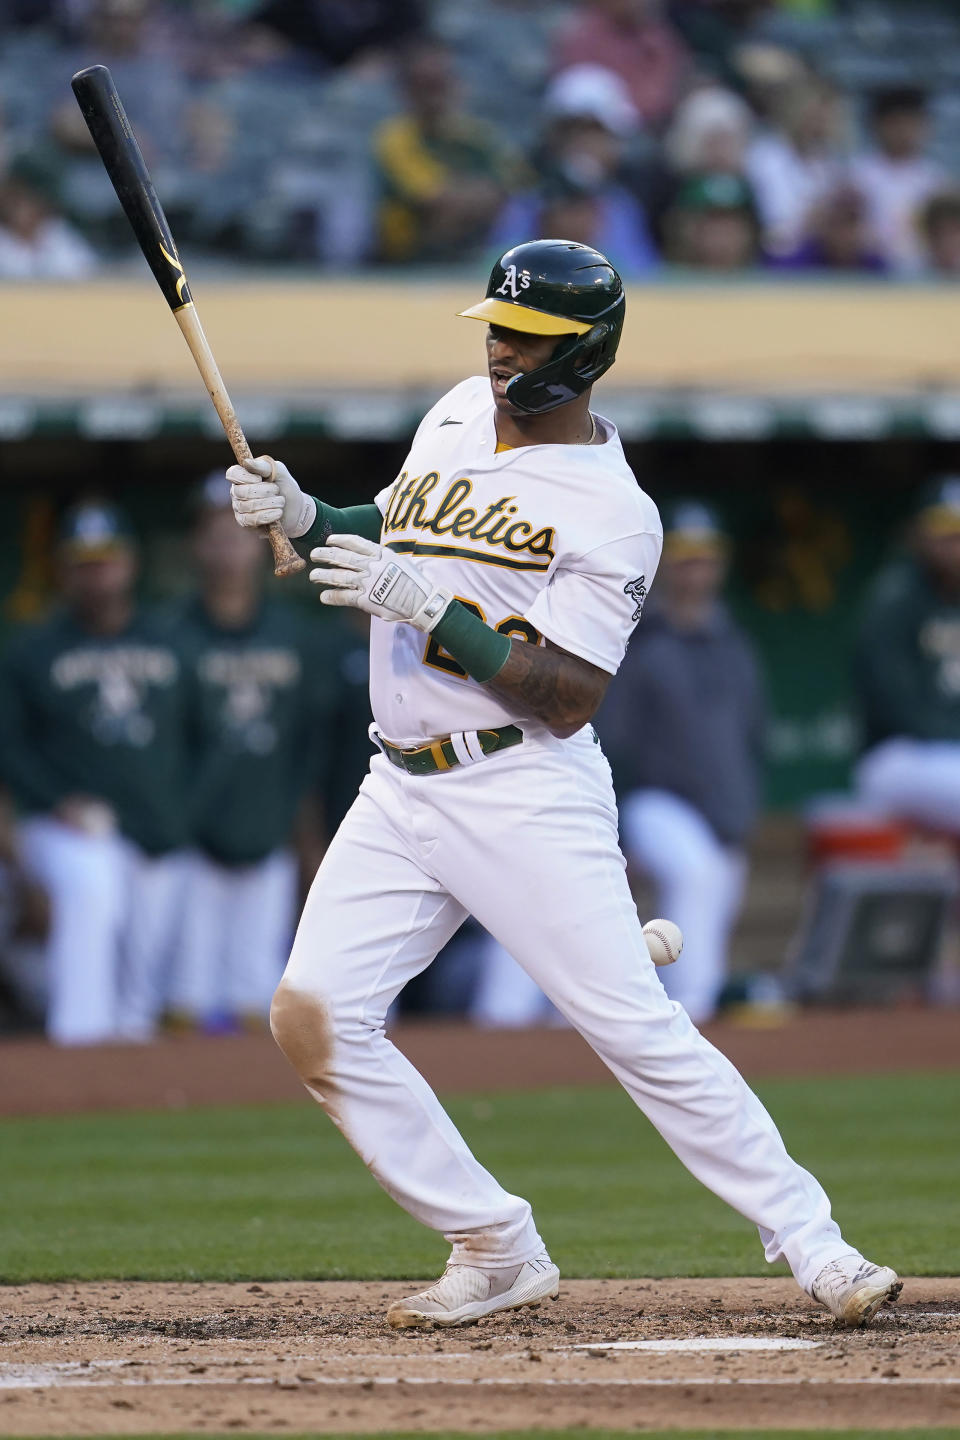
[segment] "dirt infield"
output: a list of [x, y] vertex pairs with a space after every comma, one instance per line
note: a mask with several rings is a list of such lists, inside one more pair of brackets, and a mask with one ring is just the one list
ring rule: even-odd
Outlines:
[[[202, 1104], [260, 1103], [303, 1099], [303, 1089], [268, 1033], [211, 1039], [197, 1036], [169, 1037], [150, 1045], [55, 1049], [36, 1039], [0, 1043], [0, 1115], [63, 1113], [110, 1109], [160, 1109]], [[808, 1011], [750, 1026], [723, 1020], [706, 1028], [705, 1033], [749, 1078], [955, 1068], [960, 1062], [960, 1011], [914, 1008], [867, 1011]], [[486, 1031], [454, 1022], [398, 1026], [394, 1040], [441, 1093], [516, 1089], [555, 1085], [614, 1084], [609, 1072], [578, 1035], [570, 1030]]]
[[769, 1280], [577, 1281], [564, 1285], [559, 1301], [455, 1331], [391, 1333], [382, 1318], [385, 1306], [408, 1288], [400, 1284], [80, 1285], [14, 1287], [4, 1292], [0, 1344], [0, 1434], [67, 1435], [244, 1429], [264, 1432], [464, 1429], [478, 1431], [532, 1426], [894, 1428], [960, 1424], [960, 1280], [909, 1279], [900, 1305], [866, 1332], [844, 1332], [788, 1280]]
[[[908, 1279], [901, 1304], [866, 1332], [844, 1332], [787, 1279], [575, 1281], [564, 1284], [559, 1301], [457, 1331], [393, 1333], [382, 1318], [389, 1302], [412, 1288], [400, 1283], [133, 1284], [76, 1282], [0, 1288], [0, 1436], [240, 1431], [275, 1433], [571, 1427], [889, 1429], [960, 1425], [960, 1279]], [[214, 1040], [170, 1039], [153, 1046], [64, 1051], [29, 1041], [0, 1046], [0, 1113], [21, 1114], [299, 1099], [303, 1092], [267, 1035]], [[774, 1029], [711, 1026], [710, 1037], [750, 1076], [952, 1068], [958, 1063], [958, 1013], [909, 1010], [801, 1015]], [[485, 1033], [459, 1026], [422, 1025], [401, 1028], [397, 1041], [441, 1092], [614, 1082], [576, 1034], [568, 1031]]]

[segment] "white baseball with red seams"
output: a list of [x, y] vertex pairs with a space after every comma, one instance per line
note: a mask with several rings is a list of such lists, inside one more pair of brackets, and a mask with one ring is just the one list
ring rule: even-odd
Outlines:
[[[391, 742], [412, 745], [460, 732], [457, 767], [413, 776], [378, 754], [351, 810], [331, 844], [308, 898], [273, 1017], [289, 1057], [388, 1194], [423, 1224], [443, 1233], [452, 1246], [452, 1263], [492, 1270], [548, 1261], [527, 1200], [507, 1192], [475, 1158], [427, 1084], [384, 1033], [388, 1010], [401, 988], [430, 963], [469, 912], [505, 946], [590, 1044], [692, 1173], [758, 1227], [768, 1261], [785, 1260], [805, 1290], [832, 1260], [856, 1269], [863, 1259], [842, 1238], [821, 1185], [789, 1157], [773, 1121], [729, 1061], [700, 1035], [681, 1006], [667, 998], [648, 951], [626, 879], [609, 768], [589, 725], [565, 740], [466, 674], [433, 640], [408, 624], [373, 620], [371, 686], [377, 727]], [[490, 382], [473, 378], [452, 390], [422, 421], [399, 479], [379, 495], [383, 543], [413, 557], [426, 576], [476, 606], [488, 623], [535, 642], [541, 637], [615, 673], [660, 559], [661, 533], [656, 508], [636, 485], [613, 425], [599, 419], [599, 445], [528, 445], [498, 456]], [[471, 732], [508, 724], [521, 728], [524, 742], [486, 756], [469, 743]], [[637, 1174], [637, 1206], [643, 1205], [643, 1175]], [[701, 1263], [691, 1236], [690, 1264]]]
[[683, 936], [679, 926], [670, 920], [659, 918], [645, 923], [642, 928], [650, 958], [658, 968], [675, 963], [683, 948]]

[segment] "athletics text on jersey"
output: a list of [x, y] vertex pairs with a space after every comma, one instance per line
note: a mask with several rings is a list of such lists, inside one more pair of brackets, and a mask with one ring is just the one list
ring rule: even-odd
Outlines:
[[[649, 587], [659, 560], [662, 533], [655, 505], [639, 488], [627, 464], [614, 426], [597, 418], [606, 443], [591, 446], [539, 445], [497, 452], [493, 402], [487, 377], [475, 377], [457, 386], [439, 401], [420, 424], [399, 478], [376, 498], [383, 515], [382, 544], [412, 558], [433, 584], [445, 586], [493, 628], [536, 644], [545, 638], [613, 674], [618, 667], [635, 622], [637, 576]], [[372, 620], [371, 696], [377, 727], [393, 742], [411, 744], [454, 732], [530, 720], [468, 677], [436, 641], [410, 626]]]

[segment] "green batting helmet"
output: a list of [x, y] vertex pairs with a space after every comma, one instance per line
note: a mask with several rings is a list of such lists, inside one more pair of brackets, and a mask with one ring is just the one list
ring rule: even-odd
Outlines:
[[564, 240], [543, 239], [516, 246], [504, 253], [493, 267], [484, 300], [460, 313], [506, 329], [558, 337], [557, 345], [549, 361], [534, 370], [510, 379], [505, 394], [515, 408], [530, 414], [543, 413], [569, 402], [585, 391], [613, 365], [623, 326], [625, 301], [621, 278], [603, 254], [585, 245]]

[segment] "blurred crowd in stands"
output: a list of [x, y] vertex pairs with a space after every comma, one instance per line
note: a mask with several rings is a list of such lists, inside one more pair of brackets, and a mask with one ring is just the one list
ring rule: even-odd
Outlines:
[[956, 277], [960, 271], [960, 12], [944, 0], [557, 0], [0, 0], [0, 278], [76, 278], [123, 262], [132, 240], [68, 86], [73, 71], [92, 62], [110, 65], [177, 237], [193, 259], [338, 267], [458, 265], [536, 233], [560, 235], [600, 247], [628, 277], [648, 277], [668, 266], [719, 275], [761, 269], [771, 275], [824, 274]]
[[[262, 1026], [291, 944], [299, 903], [370, 762], [366, 621], [357, 611], [331, 617], [312, 604], [297, 606], [267, 587], [267, 551], [259, 537], [235, 524], [220, 472], [198, 487], [191, 498], [190, 591], [158, 607], [138, 599], [139, 547], [122, 510], [95, 499], [65, 509], [53, 558], [57, 590], [44, 617], [13, 629], [0, 657], [0, 1031], [42, 1028], [55, 1043], [141, 1042], [166, 1029], [212, 1032]], [[730, 939], [743, 899], [749, 844], [761, 804], [766, 715], [763, 677], [749, 640], [723, 601], [733, 546], [715, 510], [695, 498], [664, 505], [664, 558], [634, 638], [595, 721], [618, 791], [623, 849], [635, 881], [686, 935], [681, 962], [659, 973], [669, 993], [699, 1024], [714, 1016], [725, 992]], [[922, 491], [904, 552], [882, 570], [868, 596], [852, 661], [865, 749], [853, 776], [850, 803], [887, 826], [921, 827], [954, 840], [960, 831], [960, 476], [946, 476]], [[498, 945], [469, 922], [434, 967], [407, 988], [406, 1007], [467, 1014], [480, 1025], [513, 1026], [557, 1019], [536, 987]]]

